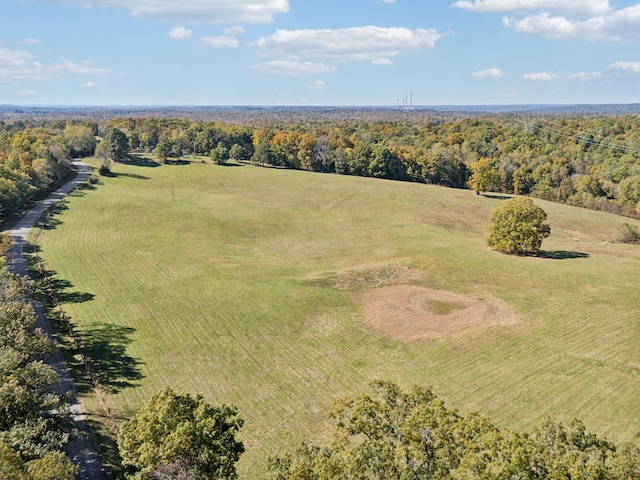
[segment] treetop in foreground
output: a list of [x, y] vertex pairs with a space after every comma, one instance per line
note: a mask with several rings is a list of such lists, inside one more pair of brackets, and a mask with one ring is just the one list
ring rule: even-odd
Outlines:
[[346, 398], [336, 402], [331, 416], [337, 421], [331, 442], [323, 446], [301, 444], [295, 451], [270, 459], [271, 480], [388, 479], [564, 479], [636, 479], [640, 473], [640, 448], [633, 445], [618, 447], [587, 432], [583, 424], [576, 420], [567, 425], [548, 420], [530, 434], [498, 429], [489, 419], [476, 413], [462, 414], [448, 407], [427, 388], [416, 386], [405, 392], [393, 383], [377, 381], [372, 384], [370, 392], [354, 398]]
[[525, 197], [515, 197], [503, 201], [501, 205], [493, 211], [490, 218], [489, 235], [487, 241], [489, 246], [502, 253], [521, 255], [535, 255], [539, 253], [543, 240], [549, 236], [551, 231], [550, 226], [544, 222], [547, 218], [546, 212], [541, 208], [535, 205], [532, 199]]
[[235, 408], [226, 405], [214, 406], [207, 403], [200, 395], [193, 397], [188, 394], [177, 394], [170, 388], [165, 388], [154, 396], [134, 417], [123, 425], [118, 435], [118, 444], [127, 478], [141, 479], [164, 478], [178, 478], [170, 475], [178, 473], [192, 475], [183, 478], [197, 478], [206, 480], [219, 479], [233, 479], [237, 477], [235, 464], [244, 450], [244, 445], [234, 437], [244, 422], [238, 416]]

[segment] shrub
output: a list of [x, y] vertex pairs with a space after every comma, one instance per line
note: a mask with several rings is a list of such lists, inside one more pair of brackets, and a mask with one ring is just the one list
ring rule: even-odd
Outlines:
[[640, 231], [637, 226], [627, 223], [623, 223], [618, 227], [614, 241], [619, 243], [636, 244], [640, 244]]
[[528, 197], [515, 197], [504, 201], [491, 215], [489, 230], [488, 245], [500, 252], [508, 254], [525, 255], [534, 255], [539, 252], [543, 239], [550, 235], [550, 226], [544, 222], [547, 218], [547, 214]]

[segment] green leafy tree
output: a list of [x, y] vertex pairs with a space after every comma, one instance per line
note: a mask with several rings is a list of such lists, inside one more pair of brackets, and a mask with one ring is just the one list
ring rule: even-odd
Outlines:
[[545, 223], [547, 216], [543, 209], [535, 205], [531, 199], [526, 197], [515, 197], [504, 201], [491, 215], [489, 228], [488, 245], [502, 253], [522, 255], [531, 254], [537, 254], [540, 250], [543, 240], [550, 235], [550, 226]]
[[499, 191], [501, 184], [501, 176], [495, 159], [489, 158], [482, 158], [476, 162], [471, 163], [470, 167], [472, 174], [468, 182], [469, 186], [478, 193], [483, 192], [492, 192]]
[[488, 418], [472, 413], [464, 415], [447, 407], [427, 388], [415, 386], [406, 392], [390, 382], [373, 382], [370, 393], [337, 401], [331, 414], [336, 424], [331, 442], [323, 446], [301, 444], [292, 452], [270, 459], [269, 468], [271, 480], [354, 480], [387, 479], [409, 480], [422, 479], [481, 479], [485, 480], [536, 479], [590, 479], [625, 480], [636, 479], [640, 470], [640, 448], [629, 443], [620, 448], [587, 432], [581, 422], [573, 421], [567, 426], [549, 420], [530, 434], [495, 428]]
[[272, 147], [268, 141], [261, 141], [256, 144], [254, 152], [251, 158], [251, 162], [256, 164], [267, 165], [275, 165], [277, 162], [277, 158], [273, 151]]
[[177, 394], [170, 388], [166, 388], [153, 396], [149, 403], [145, 406], [130, 420], [123, 425], [118, 435], [118, 444], [128, 478], [148, 478], [154, 472], [181, 470], [183, 464], [182, 470], [193, 472], [203, 479], [233, 479], [237, 477], [235, 464], [244, 450], [243, 444], [235, 436], [244, 422], [237, 415], [236, 409], [227, 405], [213, 406], [204, 401], [202, 396], [193, 397], [188, 394]]
[[219, 142], [215, 148], [211, 150], [210, 157], [212, 161], [220, 165], [224, 165], [230, 158], [229, 151], [223, 142]]
[[33, 460], [25, 464], [18, 453], [13, 450], [3, 442], [0, 442], [0, 478], [8, 480], [74, 480], [78, 472], [77, 467], [61, 452], [51, 452], [39, 459]]
[[126, 134], [117, 128], [110, 127], [106, 130], [103, 142], [106, 142], [106, 149], [109, 159], [113, 161], [120, 161], [127, 158], [129, 150], [129, 142]]
[[75, 480], [76, 476], [78, 472], [78, 468], [61, 452], [51, 452], [39, 459], [33, 460], [27, 464], [27, 478], [30, 480]]
[[234, 144], [233, 144], [229, 150], [229, 158], [232, 160], [237, 162], [243, 159], [245, 154], [244, 148], [240, 145], [236, 143]]
[[163, 142], [159, 143], [158, 143], [154, 151], [154, 156], [164, 163], [166, 161], [170, 154], [170, 147], [167, 143]]
[[85, 156], [89, 156], [93, 154], [96, 147], [96, 140], [92, 129], [86, 126], [68, 126], [64, 131], [63, 135], [66, 144], [72, 157]]

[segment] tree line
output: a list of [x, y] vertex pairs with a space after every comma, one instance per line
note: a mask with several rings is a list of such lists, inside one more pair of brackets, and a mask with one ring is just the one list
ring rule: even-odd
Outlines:
[[[78, 433], [70, 417], [68, 399], [56, 393], [53, 388], [59, 381], [58, 374], [44, 361], [56, 348], [55, 343], [36, 327], [36, 314], [30, 302], [33, 290], [31, 281], [8, 272], [6, 260], [3, 256], [0, 260], [0, 478], [16, 480], [73, 480], [77, 472], [76, 468], [61, 450]], [[7, 236], [0, 238], [0, 254], [4, 255], [10, 244]]]
[[526, 120], [512, 114], [497, 114], [469, 118], [437, 120], [412, 116], [401, 119], [308, 120], [298, 117], [287, 120], [278, 117], [272, 122], [229, 123], [169, 118], [118, 118], [100, 123], [79, 120], [3, 123], [0, 134], [0, 220], [8, 219], [68, 172], [70, 158], [94, 154], [107, 160], [125, 161], [135, 152], [151, 155], [163, 162], [179, 159], [183, 155], [209, 156], [215, 163], [248, 162], [266, 166], [425, 183], [457, 188], [525, 195], [635, 217], [640, 217], [640, 115], [601, 116], [549, 116]]
[[70, 175], [72, 169], [71, 158], [93, 155], [96, 147], [96, 136], [98, 129], [96, 122], [79, 122], [55, 121], [53, 122], [20, 122], [16, 124], [2, 124], [0, 130], [0, 222], [5, 222], [25, 211], [32, 202], [43, 196]]
[[438, 121], [395, 120], [307, 121], [299, 119], [256, 125], [241, 125], [180, 119], [133, 118], [111, 120], [104, 130], [121, 133], [119, 151], [122, 158], [130, 151], [143, 151], [163, 161], [185, 155], [208, 155], [216, 162], [245, 161], [267, 166], [426, 183], [453, 187], [531, 196], [568, 204], [636, 217], [640, 215], [640, 116], [562, 116], [523, 121], [515, 115], [502, 114], [481, 117]]

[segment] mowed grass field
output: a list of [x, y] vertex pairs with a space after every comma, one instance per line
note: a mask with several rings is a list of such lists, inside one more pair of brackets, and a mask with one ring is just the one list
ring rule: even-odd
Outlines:
[[[502, 201], [466, 191], [399, 182], [243, 166], [196, 164], [154, 167], [115, 164], [113, 178], [103, 178], [97, 188], [72, 194], [54, 229], [40, 231], [41, 257], [60, 280], [71, 282], [64, 293], [73, 322], [103, 358], [96, 362], [110, 391], [108, 402], [119, 417], [128, 418], [163, 386], [204, 395], [210, 402], [236, 404], [245, 423], [241, 433], [247, 449], [238, 467], [242, 478], [255, 478], [264, 472], [267, 456], [283, 451], [300, 441], [322, 441], [329, 424], [325, 415], [334, 399], [362, 392], [372, 379], [388, 379], [403, 385], [430, 385], [449, 406], [486, 413], [500, 426], [529, 429], [548, 416], [560, 420], [583, 419], [589, 429], [614, 441], [640, 441], [640, 299], [638, 293], [640, 247], [610, 243], [618, 226], [629, 219], [536, 200], [548, 213], [553, 235], [542, 244], [550, 258], [511, 257], [492, 252], [485, 243], [489, 213]], [[410, 283], [480, 298], [494, 297], [508, 303], [517, 313], [517, 324], [475, 330], [457, 337], [405, 342], [393, 339], [363, 323], [358, 292], [336, 288], [334, 280], [347, 275], [364, 278], [358, 288], [369, 288], [366, 282], [402, 268], [419, 270], [423, 277]]]

